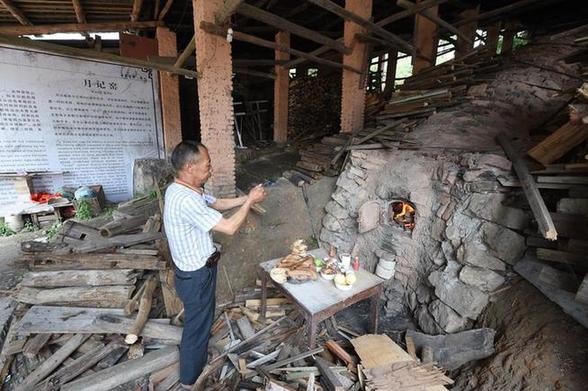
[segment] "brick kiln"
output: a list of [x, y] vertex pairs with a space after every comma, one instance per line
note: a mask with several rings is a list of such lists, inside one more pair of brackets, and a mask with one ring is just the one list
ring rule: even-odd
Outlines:
[[[493, 139], [501, 131], [525, 141], [530, 132], [544, 123], [566, 104], [566, 95], [553, 93], [554, 88], [563, 91], [578, 87], [578, 82], [572, 75], [575, 68], [556, 62], [570, 49], [549, 41], [521, 51], [472, 96], [459, 106], [434, 114], [411, 132], [402, 136], [407, 141], [417, 141], [423, 147], [401, 150], [357, 150], [352, 152], [326, 210], [321, 237], [322, 241], [361, 258], [364, 268], [375, 271], [379, 262], [383, 262], [392, 277], [388, 282], [385, 292], [387, 314], [401, 320], [410, 318], [428, 334], [451, 333], [470, 328], [489, 301], [491, 292], [499, 289], [508, 277], [512, 265], [522, 257], [526, 249], [523, 231], [531, 221], [525, 211], [508, 205], [512, 195], [509, 188], [500, 185], [501, 178], [512, 178], [511, 163]], [[542, 68], [557, 67], [559, 73]]]

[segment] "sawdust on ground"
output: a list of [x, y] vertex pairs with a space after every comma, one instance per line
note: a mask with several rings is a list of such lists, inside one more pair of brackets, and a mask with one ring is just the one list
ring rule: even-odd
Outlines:
[[499, 390], [588, 390], [588, 330], [564, 313], [558, 306], [547, 299], [535, 288], [524, 280], [518, 278], [511, 282], [510, 288], [499, 294], [486, 310], [479, 322], [479, 327], [492, 327], [497, 330], [495, 354], [487, 359], [470, 365], [468, 369], [463, 370], [456, 382], [454, 390], [494, 391]]

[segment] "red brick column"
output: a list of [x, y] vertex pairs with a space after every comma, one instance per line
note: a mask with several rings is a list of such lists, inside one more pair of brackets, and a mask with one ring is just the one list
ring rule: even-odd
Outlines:
[[[477, 21], [473, 21], [463, 24], [458, 27], [460, 31], [470, 38], [473, 43], [476, 37], [477, 24], [478, 25]], [[469, 53], [473, 49], [473, 45], [466, 42], [458, 37], [457, 38], [455, 56], [457, 57], [461, 57]], [[479, 6], [474, 8], [463, 11], [460, 15], [460, 19], [467, 19], [476, 18], [479, 14]]]
[[[416, 49], [422, 57], [413, 56], [413, 74], [418, 74], [423, 69], [435, 65], [438, 46], [438, 28], [437, 24], [418, 14], [415, 16], [414, 39], [414, 44]], [[427, 9], [431, 14], [438, 15], [438, 5]], [[417, 1], [418, 4], [421, 1]]]
[[[163, 130], [165, 150], [168, 157], [176, 145], [182, 141], [182, 135], [180, 106], [179, 83], [178, 76], [165, 72], [159, 72], [160, 90], [161, 103], [162, 107]], [[156, 30], [156, 37], [158, 44], [158, 55], [177, 58], [177, 49], [176, 34], [165, 27], [158, 27]]]
[[[289, 69], [277, 64], [275, 70], [276, 78], [274, 82], [274, 141], [278, 143], [283, 143], [287, 141], [288, 123], [288, 102], [289, 80]], [[281, 31], [275, 35], [275, 42], [280, 45], [290, 46], [290, 33]], [[275, 60], [290, 60], [290, 54], [276, 49], [275, 54]]]
[[233, 132], [234, 118], [232, 92], [232, 68], [231, 45], [225, 38], [204, 32], [199, 28], [201, 20], [214, 23], [215, 14], [224, 4], [224, 0], [193, 0], [194, 23], [196, 34], [195, 46], [197, 55], [196, 60], [197, 71], [200, 75], [197, 83], [198, 87], [199, 108], [201, 129], [201, 142], [208, 147], [212, 163], [213, 172], [208, 184], [214, 195], [223, 197], [235, 195], [235, 146]]
[[[341, 123], [341, 132], [346, 133], [350, 133], [362, 129], [364, 120], [365, 98], [366, 91], [365, 84], [366, 77], [352, 71], [343, 69], [342, 86]], [[346, 20], [344, 26], [344, 40], [345, 46], [354, 48], [351, 54], [343, 56], [343, 63], [357, 69], [365, 69], [367, 45], [359, 42], [355, 40], [355, 33], [366, 33], [365, 29], [354, 23]], [[345, 7], [348, 11], [352, 12], [366, 19], [371, 18], [372, 8], [372, 0], [346, 0]]]

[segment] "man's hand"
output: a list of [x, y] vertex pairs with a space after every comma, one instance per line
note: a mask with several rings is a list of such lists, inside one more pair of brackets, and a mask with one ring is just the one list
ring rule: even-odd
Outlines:
[[251, 190], [248, 195], [248, 201], [249, 201], [254, 204], [262, 202], [266, 198], [267, 194], [265, 190], [261, 184], [260, 184], [251, 189]]

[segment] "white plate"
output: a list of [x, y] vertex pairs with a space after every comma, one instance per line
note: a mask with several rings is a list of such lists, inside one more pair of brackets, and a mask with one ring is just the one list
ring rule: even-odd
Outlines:
[[322, 278], [326, 279], [324, 280], [329, 280], [329, 281], [334, 279], [336, 275], [336, 273], [330, 274], [320, 273]]
[[344, 285], [339, 284], [335, 282], [335, 286], [339, 289], [345, 291], [349, 290], [351, 289], [353, 285], [344, 284]]

